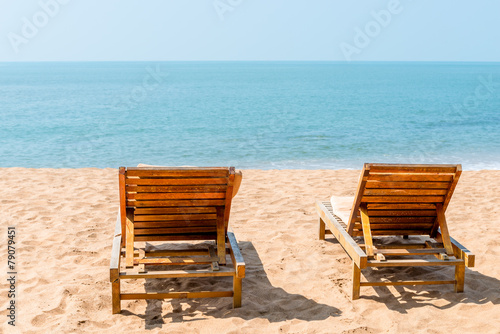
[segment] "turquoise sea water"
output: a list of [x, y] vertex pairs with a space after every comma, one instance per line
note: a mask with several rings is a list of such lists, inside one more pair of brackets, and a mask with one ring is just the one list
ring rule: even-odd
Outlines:
[[500, 63], [346, 63], [324, 62], [140, 62], [62, 63], [0, 63], [0, 167], [106, 167], [131, 166], [143, 163], [166, 165], [231, 165], [241, 168], [305, 168], [361, 168], [363, 162], [462, 163], [465, 169], [500, 169]]

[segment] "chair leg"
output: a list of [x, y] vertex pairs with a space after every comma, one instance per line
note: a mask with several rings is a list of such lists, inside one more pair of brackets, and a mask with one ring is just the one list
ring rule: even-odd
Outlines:
[[241, 292], [242, 294], [242, 278], [241, 278], [234, 276], [233, 279], [233, 308], [237, 308], [241, 307], [242, 297]]
[[319, 219], [319, 240], [325, 240], [325, 234], [326, 226], [324, 221], [320, 218]]
[[465, 268], [465, 264], [463, 263], [459, 265], [456, 265], [455, 268], [455, 292], [459, 293], [464, 291]]
[[355, 262], [353, 262], [353, 274], [352, 279], [353, 277], [352, 296], [352, 300], [354, 300], [359, 299], [360, 295], [360, 289], [361, 271], [360, 269]]
[[121, 308], [120, 289], [120, 279], [116, 279], [112, 284], [112, 312], [113, 314], [117, 314], [121, 312]]

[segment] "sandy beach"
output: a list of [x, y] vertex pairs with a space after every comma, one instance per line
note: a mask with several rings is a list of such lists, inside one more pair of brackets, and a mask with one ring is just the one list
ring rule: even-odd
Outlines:
[[[314, 206], [315, 200], [328, 200], [331, 195], [354, 196], [359, 174], [358, 170], [243, 170], [243, 181], [238, 195], [234, 198], [230, 223], [236, 235], [247, 267], [243, 287], [242, 308], [232, 309], [232, 298], [176, 300], [122, 301], [122, 314], [111, 315], [111, 285], [109, 281], [109, 261], [118, 205], [118, 178], [116, 169], [46, 169], [0, 168], [0, 186], [1, 230], [0, 257], [3, 270], [1, 282], [1, 333], [12, 333], [243, 333], [500, 333], [500, 171], [467, 171], [463, 173], [447, 212], [447, 219], [452, 236], [476, 254], [476, 267], [466, 268], [465, 293], [455, 294], [451, 285], [378, 288], [363, 287], [360, 300], [351, 301], [351, 261], [340, 245], [330, 235], [325, 242], [318, 240], [318, 216]], [[7, 226], [16, 227], [16, 327], [8, 326], [7, 273]], [[409, 269], [404, 273], [444, 279], [452, 274], [452, 268], [433, 270], [427, 267]], [[215, 281], [211, 279], [200, 282], [193, 280], [160, 283], [193, 290], [210, 289]], [[139, 280], [126, 286], [144, 292], [144, 282]]]

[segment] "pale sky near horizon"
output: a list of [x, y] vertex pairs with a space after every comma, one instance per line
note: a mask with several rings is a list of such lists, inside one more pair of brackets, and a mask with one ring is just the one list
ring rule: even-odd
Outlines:
[[500, 61], [500, 1], [490, 0], [414, 0], [352, 1], [314, 0], [150, 0], [146, 1], [116, 0], [99, 1], [95, 0], [0, 0], [0, 61], [88, 61], [249, 60], [391, 61]]

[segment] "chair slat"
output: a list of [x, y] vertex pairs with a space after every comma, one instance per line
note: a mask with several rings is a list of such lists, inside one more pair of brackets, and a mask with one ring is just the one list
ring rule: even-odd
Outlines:
[[153, 214], [151, 215], [173, 214], [183, 214], [212, 213], [216, 213], [215, 207], [163, 207], [159, 208], [135, 208], [135, 215], [146, 215]]
[[185, 200], [208, 199], [223, 199], [227, 196], [224, 192], [222, 193], [127, 193], [127, 199], [132, 200], [130, 199], [143, 200], [159, 200], [166, 199]]
[[447, 189], [398, 189], [390, 188], [388, 189], [366, 189], [364, 193], [365, 195], [396, 196], [439, 196], [447, 194]]
[[368, 210], [434, 210], [436, 209], [436, 205], [432, 203], [373, 203], [369, 203], [368, 206]]
[[417, 174], [398, 174], [383, 173], [379, 174], [370, 174], [368, 177], [368, 181], [376, 181], [399, 182], [451, 182], [453, 179], [453, 175], [439, 174], [425, 174], [421, 175]]
[[134, 226], [138, 228], [159, 227], [168, 227], [183, 226], [187, 227], [192, 226], [216, 226], [216, 220], [192, 220], [190, 221], [178, 220], [175, 221], [156, 221], [138, 222], [134, 222]]
[[164, 178], [148, 178], [130, 177], [125, 180], [126, 185], [141, 185], [148, 186], [146, 185], [155, 186], [176, 186], [189, 185], [222, 185], [227, 184], [228, 180], [227, 178]]
[[[403, 217], [393, 216], [391, 217], [370, 217], [370, 222], [373, 223], [434, 223], [436, 217]], [[358, 218], [354, 221], [357, 222], [362, 221], [360, 220], [362, 219]]]
[[377, 188], [384, 189], [400, 189], [398, 188], [405, 189], [448, 189], [450, 185], [450, 182], [434, 182], [420, 181], [422, 182], [414, 181], [410, 182], [386, 181], [373, 181], [368, 180], [366, 184], [367, 189]]
[[154, 228], [135, 228], [134, 232], [136, 236], [145, 235], [173, 234], [205, 233], [212, 232], [216, 232], [216, 226], [202, 226], [200, 227], [176, 227]]
[[127, 175], [129, 176], [149, 177], [147, 178], [156, 177], [183, 177], [187, 178], [198, 177], [228, 177], [228, 169], [209, 169], [203, 170], [197, 169], [193, 170], [189, 169], [182, 170], [176, 169], [167, 169], [163, 170], [159, 169], [137, 169], [127, 168]]
[[442, 173], [455, 174], [457, 167], [456, 165], [400, 165], [370, 164], [370, 173], [394, 173], [398, 174], [421, 173]]
[[181, 193], [212, 192], [225, 192], [227, 187], [226, 185], [201, 185], [179, 186], [144, 186], [130, 185], [126, 187], [126, 191], [130, 193]]
[[442, 203], [444, 200], [444, 196], [363, 196], [361, 201], [367, 203]]
[[151, 208], [156, 207], [187, 207], [192, 206], [203, 207], [203, 206], [207, 207], [224, 206], [226, 201], [222, 200], [166, 200], [160, 201], [162, 200], [154, 201], [155, 200], [147, 201], [141, 201], [131, 200], [127, 202], [127, 206], [134, 207], [147, 207]]
[[183, 214], [179, 215], [173, 214], [171, 215], [135, 215], [134, 221], [135, 223], [139, 222], [158, 221], [182, 221], [203, 220], [216, 220], [216, 214]]
[[167, 234], [161, 235], [143, 235], [135, 237], [135, 241], [140, 242], [166, 241], [185, 241], [208, 240], [215, 240], [218, 235], [215, 233], [209, 233], [203, 234], [199, 233], [197, 234], [175, 234], [165, 235]]
[[370, 217], [383, 216], [387, 216], [408, 217], [406, 216], [413, 217], [435, 217], [436, 215], [436, 211], [434, 210], [370, 210], [370, 208], [368, 212]]

